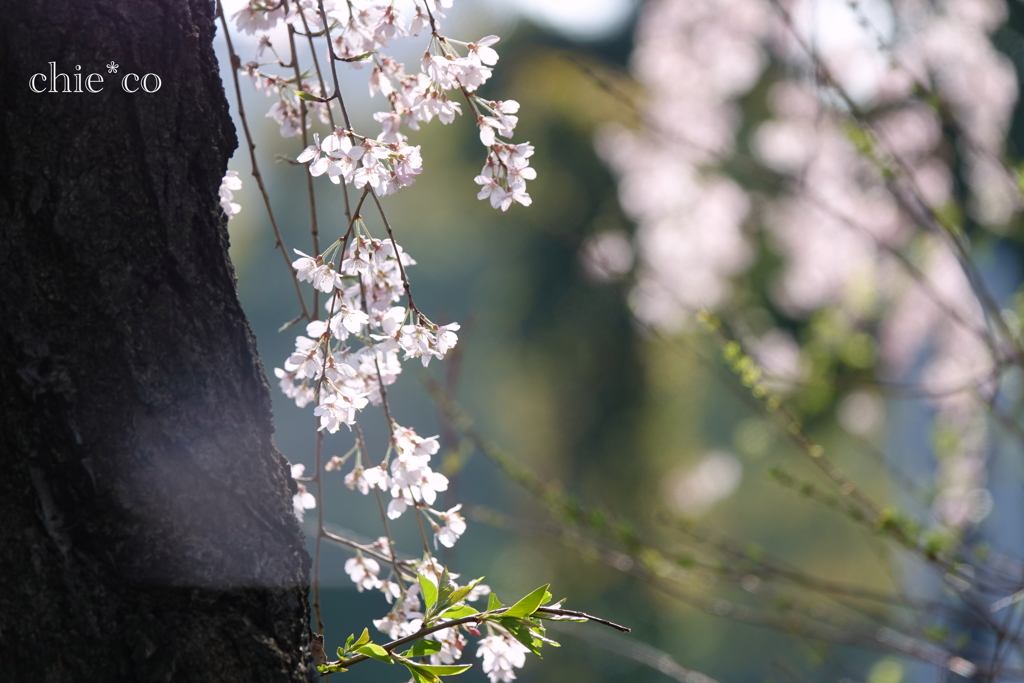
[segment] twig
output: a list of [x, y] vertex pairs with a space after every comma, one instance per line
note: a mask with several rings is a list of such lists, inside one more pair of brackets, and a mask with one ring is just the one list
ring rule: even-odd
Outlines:
[[240, 59], [234, 51], [221, 1], [217, 0], [217, 14], [220, 18], [228, 50], [232, 76], [236, 94], [239, 115], [242, 125], [250, 155], [253, 176], [256, 180], [275, 236], [275, 246], [281, 251], [299, 299], [303, 315], [306, 319], [311, 320], [295, 271], [292, 267], [292, 262], [285, 246], [271, 207], [270, 200], [261, 175], [255, 153], [255, 147], [248, 125], [241, 94], [238, 73], [240, 66]]

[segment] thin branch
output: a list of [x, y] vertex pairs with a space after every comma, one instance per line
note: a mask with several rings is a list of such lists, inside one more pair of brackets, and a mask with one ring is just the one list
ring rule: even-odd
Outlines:
[[[899, 265], [921, 288], [923, 293], [930, 299], [952, 320], [970, 333], [976, 335], [992, 350], [994, 359], [1000, 356], [986, 329], [980, 329], [970, 323], [954, 307], [947, 303], [933, 286], [925, 274], [900, 251], [877, 237], [874, 233], [831, 206], [826, 199], [801, 186], [802, 195], [808, 202], [845, 227], [856, 232], [873, 243], [876, 249], [896, 260]], [[724, 166], [731, 162], [738, 162], [748, 170], [759, 172], [764, 168], [753, 156], [740, 150], [729, 150], [729, 158], [723, 150], [714, 149], [674, 131], [664, 130], [657, 121], [649, 119], [631, 95], [610, 80], [576, 57], [565, 58], [576, 66], [602, 89], [612, 96], [614, 101], [624, 106], [645, 126], [657, 131], [662, 136], [704, 155]], [[799, 185], [796, 181], [786, 177], [787, 185]]]
[[232, 76], [236, 94], [239, 115], [249, 150], [252, 168], [252, 174], [256, 181], [265, 205], [275, 238], [275, 245], [281, 252], [295, 288], [304, 318], [311, 320], [295, 271], [292, 267], [292, 262], [285, 246], [271, 207], [270, 200], [261, 175], [255, 153], [256, 147], [249, 129], [242, 99], [238, 75], [238, 71], [240, 67], [240, 59], [234, 51], [221, 1], [217, 0], [217, 13], [221, 21], [229, 54]]
[[331, 68], [335, 90], [334, 94], [337, 98], [341, 109], [345, 126], [348, 131], [352, 130], [350, 119], [342, 96], [335, 62], [342, 61], [335, 53], [330, 30], [330, 23], [324, 5], [323, 0], [318, 0], [318, 6], [325, 29], [324, 29], [327, 39], [330, 58]]
[[715, 679], [695, 670], [687, 669], [676, 662], [669, 654], [646, 643], [623, 639], [601, 631], [594, 631], [572, 628], [558, 622], [552, 622], [551, 628], [563, 634], [582, 640], [605, 650], [633, 660], [662, 673], [680, 683], [718, 683]]
[[323, 512], [324, 504], [322, 482], [323, 471], [322, 466], [322, 448], [324, 435], [323, 431], [318, 430], [315, 449], [316, 473], [315, 479], [317, 494], [317, 521], [318, 531], [314, 546], [313, 580], [314, 602], [314, 609], [319, 633], [324, 633], [324, 626], [321, 613], [320, 590], [320, 569], [321, 541], [323, 537], [323, 529], [324, 523]]
[[[430, 558], [431, 554], [429, 545], [422, 520], [420, 506], [419, 508], [419, 503], [414, 503], [413, 507], [423, 545], [425, 555]], [[411, 496], [411, 490], [410, 492], [410, 498]]]
[[941, 236], [951, 248], [986, 315], [995, 325], [1013, 348], [1015, 360], [1020, 363], [1024, 357], [1020, 345], [1020, 341], [1011, 330], [993, 296], [984, 282], [963, 240], [943, 227], [935, 213], [922, 198], [922, 193], [907, 164], [886, 140], [885, 134], [872, 128], [857, 104], [833, 75], [818, 53], [809, 45], [797, 29], [789, 12], [778, 0], [769, 0], [782, 18], [788, 30], [814, 64], [816, 76], [837, 94], [849, 111], [851, 118], [871, 130], [887, 147], [886, 152], [895, 162], [902, 172], [904, 179], [911, 191], [912, 203], [904, 194], [893, 179], [886, 179], [884, 185], [898, 205], [924, 230]]
[[[392, 641], [381, 646], [385, 650], [389, 652], [420, 639], [427, 635], [442, 630], [472, 623], [480, 624], [490, 617], [501, 615], [508, 611], [511, 607], [504, 607], [498, 609], [443, 622], [424, 628], [408, 636]], [[538, 607], [535, 611], [560, 616], [564, 613], [573, 612], [570, 616], [582, 618], [609, 626], [623, 632], [631, 632], [630, 628], [580, 612], [555, 608]], [[360, 654], [348, 659], [334, 662], [328, 662], [327, 666], [341, 668], [347, 668], [357, 663], [371, 659], [366, 655]]]
[[395, 256], [399, 264], [399, 268], [410, 309], [420, 316], [420, 312], [414, 303], [409, 282], [405, 272], [398, 246], [395, 240], [392, 229], [378, 198], [375, 192], [371, 189], [370, 193], [378, 209], [380, 215], [393, 246], [395, 252]]
[[[317, 219], [315, 192], [312, 176], [307, 171], [305, 175], [309, 200], [313, 254], [319, 254], [319, 231]], [[294, 37], [295, 33], [294, 25], [288, 23], [288, 41], [291, 54], [291, 63], [294, 69], [296, 87], [302, 89], [302, 76]], [[309, 145], [307, 125], [307, 118], [310, 113], [305, 101], [300, 98], [300, 127], [303, 149]], [[313, 319], [318, 319], [319, 313], [319, 290], [314, 287], [313, 312]], [[305, 15], [300, 9], [299, 13], [305, 23]]]
[[342, 536], [335, 534], [324, 529], [322, 532], [324, 538], [349, 548], [360, 551], [369, 556], [386, 564], [390, 564], [397, 563], [397, 561], [367, 545], [358, 543]]

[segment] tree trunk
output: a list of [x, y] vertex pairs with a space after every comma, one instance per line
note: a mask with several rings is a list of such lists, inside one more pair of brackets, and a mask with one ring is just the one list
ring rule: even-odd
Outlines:
[[[273, 445], [269, 393], [253, 335], [237, 300], [224, 219], [216, 193], [229, 156], [236, 143], [213, 49], [214, 9], [210, 0], [0, 0], [0, 534], [0, 679], [16, 681], [303, 681], [319, 679], [308, 658], [308, 557], [292, 510], [294, 486], [286, 462]], [[70, 79], [53, 80], [50, 66]], [[107, 71], [108, 61], [119, 64], [117, 75]]]

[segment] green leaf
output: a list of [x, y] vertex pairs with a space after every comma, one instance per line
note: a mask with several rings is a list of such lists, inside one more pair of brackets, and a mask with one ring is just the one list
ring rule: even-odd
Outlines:
[[438, 595], [438, 588], [429, 579], [422, 575], [417, 575], [417, 578], [421, 587], [428, 610], [432, 608], [437, 601]]
[[546, 584], [532, 592], [520, 600], [507, 610], [503, 616], [508, 617], [527, 617], [533, 614], [539, 606], [545, 602], [545, 597], [550, 600], [550, 595], [547, 590], [550, 584]]
[[294, 90], [295, 94], [301, 99], [307, 101], [312, 101], [319, 102], [323, 101], [322, 98], [317, 97], [307, 92], [299, 90]]
[[529, 627], [529, 623], [517, 618], [503, 618], [499, 620], [502, 626], [514, 637], [538, 657], [542, 657], [540, 650], [543, 641], [536, 639]]
[[389, 664], [393, 663], [393, 660], [390, 654], [381, 646], [373, 643], [369, 643], [356, 649], [356, 652]]
[[458, 587], [450, 577], [448, 570], [444, 567], [438, 588], [438, 601], [439, 605], [438, 609], [444, 609], [450, 606], [455, 601], [451, 599]]
[[488, 597], [488, 603], [487, 610], [492, 611], [498, 609], [504, 606], [497, 597], [495, 593], [491, 592]]
[[462, 673], [469, 669], [473, 665], [430, 665], [417, 663], [403, 657], [397, 657], [398, 660], [409, 669], [417, 683], [424, 681], [432, 683], [440, 683], [439, 676], [457, 675]]
[[323, 674], [330, 673], [335, 673], [346, 672], [348, 669], [342, 667], [338, 664], [330, 665], [324, 665], [318, 666], [318, 671]]
[[441, 651], [442, 645], [440, 642], [431, 640], [421, 639], [414, 644], [411, 649], [403, 653], [402, 656], [407, 657], [418, 657], [427, 656]]
[[370, 641], [370, 636], [368, 630], [368, 628], [364, 628], [364, 630], [357, 641], [353, 645], [354, 648], [358, 648], [364, 645]]
[[457, 605], [445, 611], [441, 616], [450, 619], [457, 619], [468, 616], [474, 615], [479, 613], [479, 611], [467, 605]]
[[416, 683], [441, 683], [441, 680], [436, 675], [426, 671], [424, 671], [416, 664], [408, 660], [401, 660], [401, 663], [407, 667]]
[[466, 665], [432, 665], [416, 664], [417, 668], [428, 672], [438, 676], [444, 676], [460, 674], [471, 668], [472, 664]]

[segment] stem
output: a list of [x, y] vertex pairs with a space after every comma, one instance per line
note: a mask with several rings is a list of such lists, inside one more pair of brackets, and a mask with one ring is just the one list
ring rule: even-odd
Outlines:
[[[361, 196], [355, 210], [354, 214], [350, 214], [348, 210], [348, 202], [347, 189], [345, 194], [346, 204], [346, 212], [348, 216], [348, 224], [347, 229], [342, 238], [340, 238], [342, 243], [340, 251], [341, 255], [341, 259], [340, 263], [343, 264], [344, 260], [344, 255], [347, 249], [347, 246], [353, 232], [354, 227], [356, 220], [361, 220], [360, 212], [363, 202], [369, 190], [368, 186]], [[360, 277], [360, 282], [362, 282], [361, 274]]]
[[399, 268], [401, 274], [406, 295], [409, 302], [410, 309], [420, 316], [420, 313], [414, 302], [411, 291], [409, 281], [405, 272], [398, 246], [395, 240], [392, 229], [375, 192], [371, 189], [370, 193], [377, 207], [395, 251], [395, 255], [398, 262]]
[[[414, 512], [418, 525], [423, 544], [424, 551], [427, 556], [430, 557], [431, 553], [421, 516], [421, 513], [419, 503], [414, 503]], [[412, 496], [410, 490], [410, 498]]]
[[[314, 65], [315, 70], [317, 75], [322, 96], [326, 94], [326, 85], [324, 81], [312, 36], [304, 12], [299, 12], [302, 20]], [[327, 109], [329, 119], [333, 128], [335, 124], [333, 113], [329, 103]], [[290, 30], [290, 36], [297, 33], [289, 24]]]
[[[312, 176], [307, 172], [305, 173], [310, 209], [313, 254], [320, 254], [319, 241], [319, 233], [316, 209], [315, 192]], [[302, 89], [301, 72], [298, 61], [298, 56], [294, 37], [295, 30], [292, 24], [288, 24], [288, 40], [291, 53], [291, 64], [294, 68], [295, 82], [298, 87]], [[309, 144], [307, 126], [307, 119], [309, 112], [305, 101], [300, 98], [300, 128], [302, 136], [302, 144], [304, 149]], [[313, 319], [318, 319], [319, 313], [319, 290], [314, 288], [313, 311]], [[305, 23], [304, 15], [300, 10], [300, 15]]]
[[319, 633], [324, 633], [324, 628], [321, 611], [320, 594], [320, 563], [322, 531], [324, 526], [323, 513], [322, 472], [321, 461], [323, 439], [324, 435], [323, 431], [317, 431], [316, 448], [315, 452], [317, 473], [315, 478], [317, 493], [317, 516], [318, 532], [315, 540], [314, 553], [313, 580], [314, 602], [314, 609]]
[[335, 61], [342, 61], [337, 56], [334, 50], [330, 30], [330, 24], [324, 6], [323, 0], [318, 0], [318, 6], [324, 26], [324, 30], [327, 38], [331, 65], [331, 69], [335, 90], [335, 95], [337, 96], [345, 124], [346, 129], [351, 132], [352, 128], [344, 101], [342, 97], [336, 68]]
[[334, 542], [349, 548], [361, 551], [361, 552], [387, 564], [392, 564], [394, 560], [370, 547], [353, 541], [325, 530], [322, 530], [323, 537]]
[[435, 19], [428, 3], [424, 2], [424, 6], [427, 12], [429, 20], [431, 26], [432, 34], [436, 37], [441, 38], [438, 34], [438, 27]]

